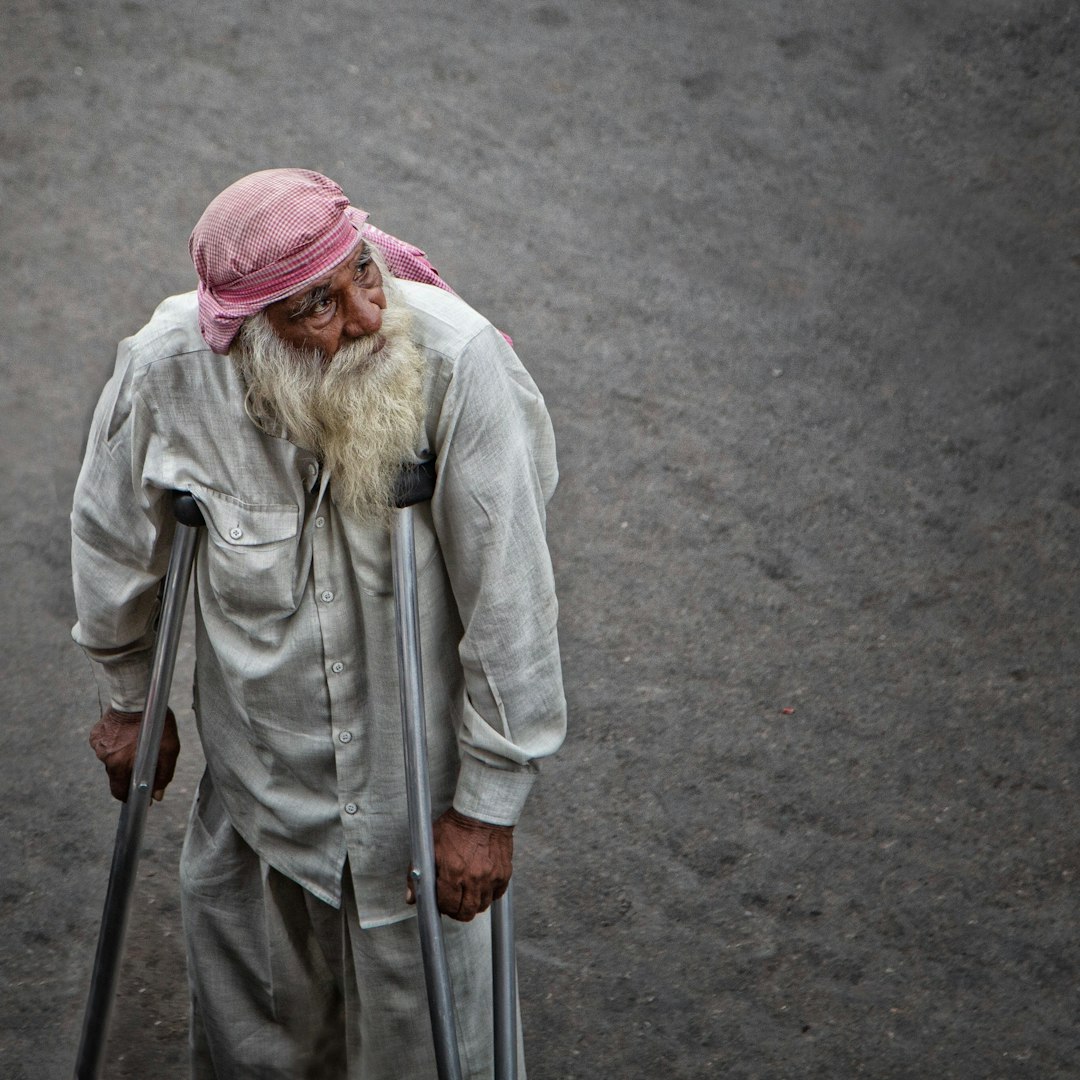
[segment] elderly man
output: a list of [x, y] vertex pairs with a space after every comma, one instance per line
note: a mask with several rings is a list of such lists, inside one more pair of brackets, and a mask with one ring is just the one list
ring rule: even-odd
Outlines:
[[[196, 560], [196, 719], [208, 766], [196, 794], [181, 862], [181, 888], [192, 1006], [192, 1062], [196, 1078], [411, 1078], [435, 1075], [412, 897], [405, 894], [409, 852], [399, 710], [388, 524], [401, 465], [436, 459], [434, 498], [417, 508], [416, 541], [439, 902], [454, 985], [460, 1055], [466, 1076], [489, 1076], [491, 1063], [488, 906], [510, 879], [513, 831], [542, 759], [560, 747], [565, 726], [551, 566], [545, 542], [545, 507], [557, 481], [553, 437], [542, 398], [505, 338], [447, 288], [421, 252], [373, 228], [330, 179], [305, 170], [277, 169], [245, 176], [212, 201], [190, 237], [199, 291], [165, 300], [143, 330], [125, 341], [96, 411], [72, 512], [76, 639], [97, 664], [108, 703], [90, 738], [118, 799], [127, 791], [146, 687], [158, 600], [171, 538], [170, 489], [191, 491], [208, 526]], [[180, 742], [170, 713], [154, 786], [159, 799], [171, 778]]]

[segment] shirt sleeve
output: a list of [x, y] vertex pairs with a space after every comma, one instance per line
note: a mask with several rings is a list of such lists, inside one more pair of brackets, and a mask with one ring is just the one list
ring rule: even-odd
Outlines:
[[449, 382], [436, 434], [439, 474], [431, 509], [463, 628], [459, 652], [465, 675], [466, 696], [459, 738], [462, 762], [453, 805], [461, 813], [496, 824], [515, 824], [537, 773], [537, 761], [559, 749], [565, 735], [566, 719], [557, 636], [557, 603], [546, 537], [546, 505], [557, 483], [554, 437], [543, 399], [517, 357], [492, 326], [480, 331], [458, 358]]
[[174, 525], [163, 491], [145, 482], [148, 458], [160, 454], [160, 444], [154, 431], [153, 412], [139, 392], [141, 380], [132, 370], [125, 342], [120, 348], [116, 370], [98, 402], [80, 475], [76, 487], [71, 519], [73, 585], [78, 620], [71, 633], [97, 667], [112, 705], [122, 710], [142, 711], [152, 659], [160, 581], [164, 577]]

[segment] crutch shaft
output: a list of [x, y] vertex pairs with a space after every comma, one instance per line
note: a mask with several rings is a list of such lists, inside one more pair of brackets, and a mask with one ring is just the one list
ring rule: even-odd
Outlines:
[[436, 896], [434, 850], [428, 773], [412, 506], [395, 510], [392, 534], [392, 559], [399, 682], [405, 752], [406, 779], [412, 860], [412, 880], [417, 902], [419, 932], [439, 1080], [460, 1080], [462, 1075], [453, 1016], [452, 993]]
[[75, 1069], [75, 1080], [93, 1080], [99, 1075], [104, 1054], [108, 1028], [140, 852], [140, 846], [157, 764], [191, 570], [198, 538], [198, 525], [184, 523], [185, 519], [202, 521], [196, 505], [191, 518], [192, 497], [185, 493], [176, 498], [178, 522], [163, 590], [162, 609], [128, 798], [121, 808], [93, 971]]
[[517, 1080], [517, 1006], [513, 903], [513, 882], [511, 879], [503, 896], [492, 904], [491, 913], [494, 1030], [494, 1080]]

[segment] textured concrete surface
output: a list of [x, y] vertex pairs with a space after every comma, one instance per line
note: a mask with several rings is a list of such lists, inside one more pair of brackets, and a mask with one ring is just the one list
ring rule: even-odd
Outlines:
[[[550, 516], [572, 727], [564, 753], [549, 766], [519, 832], [519, 942], [530, 1077], [1048, 1078], [1077, 1076], [1077, 618], [1080, 523], [1076, 349], [1080, 276], [1080, 6], [1064, 0], [833, 1], [613, 0], [598, 4], [406, 1], [384, 5], [8, 0], [0, 25], [0, 196], [4, 258], [0, 329], [4, 826], [0, 834], [0, 1076], [36, 1080], [70, 1075], [117, 815], [84, 737], [98, 710], [91, 670], [72, 643], [66, 515], [91, 409], [119, 338], [138, 328], [161, 297], [193, 286], [185, 238], [208, 198], [248, 170], [292, 163], [327, 171], [386, 228], [422, 245], [467, 299], [510, 332], [547, 397], [560, 441], [563, 481]], [[110, 1077], [184, 1077], [185, 1000], [174, 865], [199, 758], [182, 678], [174, 696], [188, 748], [174, 789], [152, 815], [110, 1057]]]

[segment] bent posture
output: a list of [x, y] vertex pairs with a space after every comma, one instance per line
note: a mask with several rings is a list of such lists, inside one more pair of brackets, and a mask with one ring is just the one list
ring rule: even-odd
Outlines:
[[[181, 861], [181, 891], [191, 993], [193, 1074], [202, 1078], [390, 1078], [435, 1076], [412, 898], [406, 889], [409, 849], [395, 649], [389, 525], [401, 465], [436, 458], [434, 498], [414, 510], [438, 896], [454, 989], [460, 1055], [465, 1076], [491, 1073], [490, 942], [486, 911], [511, 877], [512, 833], [543, 757], [559, 749], [565, 728], [552, 576], [545, 538], [545, 509], [557, 479], [552, 431], [542, 398], [505, 338], [450, 290], [418, 250], [372, 227], [330, 179], [304, 170], [277, 169], [246, 176], [212, 201], [190, 237], [199, 291], [165, 300], [142, 331], [120, 344], [115, 372], [97, 406], [72, 514], [74, 579], [78, 618], [73, 635], [100, 667], [109, 702], [90, 739], [118, 799], [127, 792], [148, 675], [158, 599], [173, 527], [168, 493], [183, 488], [198, 499], [208, 530], [196, 560], [196, 719], [208, 763], [192, 811]], [[159, 799], [171, 779], [180, 742], [170, 713], [153, 786]]]

